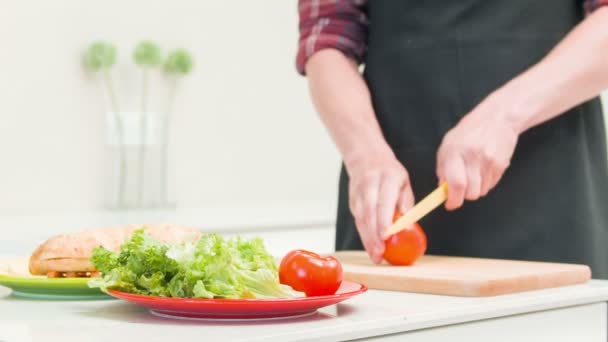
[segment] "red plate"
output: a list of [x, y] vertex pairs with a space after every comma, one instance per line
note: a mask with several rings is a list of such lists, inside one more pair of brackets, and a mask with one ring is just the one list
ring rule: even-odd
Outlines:
[[188, 319], [238, 320], [249, 319], [272, 319], [304, 316], [314, 314], [320, 308], [338, 303], [368, 290], [365, 285], [353, 282], [344, 281], [335, 295], [277, 299], [203, 299], [173, 298], [139, 295], [112, 290], [108, 291], [110, 295], [148, 308], [152, 314], [165, 317]]

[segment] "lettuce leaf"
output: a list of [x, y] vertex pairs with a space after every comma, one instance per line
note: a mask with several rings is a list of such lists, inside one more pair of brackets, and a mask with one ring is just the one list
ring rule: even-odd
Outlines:
[[147, 235], [141, 228], [122, 246], [118, 253], [99, 247], [94, 250], [91, 261], [102, 274], [101, 278], [90, 279], [89, 286], [104, 290], [113, 289], [132, 293], [168, 297], [193, 298], [282, 298], [304, 296], [299, 292], [295, 291], [290, 287], [279, 283], [277, 265], [273, 256], [269, 254], [260, 238], [248, 239], [240, 238], [226, 239], [217, 234], [205, 234], [198, 241], [184, 244], [163, 244]]

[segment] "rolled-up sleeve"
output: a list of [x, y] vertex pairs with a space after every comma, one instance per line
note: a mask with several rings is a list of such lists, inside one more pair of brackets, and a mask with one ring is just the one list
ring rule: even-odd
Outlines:
[[585, 12], [587, 15], [591, 13], [599, 8], [603, 6], [608, 6], [608, 0], [585, 0], [584, 3], [584, 8]]
[[367, 0], [299, 0], [298, 4], [299, 18], [299, 36], [298, 51], [296, 59], [296, 68], [300, 74], [304, 75], [306, 62], [317, 51], [328, 48], [337, 49], [359, 64], [364, 61], [367, 45], [367, 37], [368, 19], [366, 7]]

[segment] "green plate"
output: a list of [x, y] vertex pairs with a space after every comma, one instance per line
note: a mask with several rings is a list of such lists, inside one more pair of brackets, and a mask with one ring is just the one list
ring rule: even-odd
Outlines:
[[97, 288], [89, 288], [87, 284], [88, 278], [64, 278], [24, 277], [0, 275], [0, 285], [12, 289], [12, 294], [16, 296], [40, 299], [111, 299], [112, 297], [107, 295]]

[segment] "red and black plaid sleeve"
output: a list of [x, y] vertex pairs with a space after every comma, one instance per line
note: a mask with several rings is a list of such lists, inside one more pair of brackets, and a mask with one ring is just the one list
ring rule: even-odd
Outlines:
[[[298, 0], [299, 18], [299, 45], [296, 60], [296, 66], [299, 74], [305, 74], [305, 65], [307, 61], [315, 52], [327, 48], [335, 48], [359, 63], [363, 62], [367, 46], [367, 36], [368, 18], [366, 8], [367, 0]], [[608, 0], [584, 0], [584, 12], [588, 14], [603, 6], [608, 6]]]
[[315, 52], [327, 48], [335, 48], [359, 63], [363, 61], [366, 49], [368, 19], [366, 11], [366, 0], [299, 0], [298, 5], [300, 22], [299, 27], [300, 34], [298, 52], [296, 60], [296, 66], [299, 73], [305, 74], [305, 65], [307, 61]]
[[607, 6], [608, 4], [608, 0], [585, 0], [584, 5], [585, 12], [588, 14], [592, 13], [595, 10], [603, 6]]

